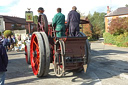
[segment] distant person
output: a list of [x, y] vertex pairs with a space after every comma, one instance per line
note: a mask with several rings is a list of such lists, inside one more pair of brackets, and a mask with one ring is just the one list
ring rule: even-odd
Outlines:
[[14, 44], [16, 44], [16, 40], [14, 35], [11, 36], [11, 37], [13, 41]]
[[[44, 13], [44, 8], [40, 7], [38, 9], [39, 18], [38, 16], [38, 31], [44, 31], [47, 35], [48, 33], [48, 21], [46, 15]], [[42, 28], [43, 28], [43, 29], [42, 30]]]
[[8, 37], [8, 46], [7, 44], [9, 51], [11, 48], [11, 46], [13, 41], [9, 35]]
[[5, 37], [3, 37], [3, 45], [8, 52], [8, 46], [7, 48], [8, 44], [8, 39]]
[[1, 41], [2, 39], [1, 37], [0, 40], [0, 85], [4, 85], [5, 75], [6, 70], [7, 71], [6, 67], [7, 68], [8, 61], [8, 57], [4, 46], [3, 46]]
[[18, 41], [21, 41], [21, 35], [18, 36]]
[[52, 26], [55, 27], [56, 35], [58, 37], [66, 36], [65, 35], [65, 15], [61, 13], [61, 8], [57, 8], [57, 14], [55, 15], [53, 19]]
[[26, 37], [25, 42], [30, 42], [30, 39], [28, 34], [26, 34]]
[[1, 40], [2, 38], [1, 42], [3, 42], [3, 37], [1, 33], [0, 38]]
[[80, 14], [75, 10], [77, 10], [76, 6], [73, 6], [71, 11], [69, 12], [67, 20], [67, 25], [69, 28], [69, 36], [76, 36], [76, 38], [79, 34], [79, 30], [80, 18]]
[[0, 33], [0, 39], [2, 39], [2, 35]]
[[14, 35], [11, 35], [10, 40], [11, 38], [11, 51], [14, 47], [15, 41]]

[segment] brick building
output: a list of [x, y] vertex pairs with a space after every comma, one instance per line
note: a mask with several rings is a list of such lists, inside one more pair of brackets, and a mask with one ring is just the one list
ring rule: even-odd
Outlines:
[[111, 12], [110, 8], [109, 7], [108, 5], [107, 10], [107, 15], [105, 17], [105, 31], [108, 32], [109, 31], [108, 28], [112, 19], [114, 19], [118, 17], [128, 17], [128, 7], [121, 7]]
[[[28, 25], [26, 21], [26, 19], [17, 17], [8, 16], [0, 15], [0, 30], [1, 32], [5, 30], [19, 30], [20, 28], [20, 30], [24, 29], [28, 29]], [[34, 29], [35, 28], [35, 24], [31, 24], [31, 28]]]

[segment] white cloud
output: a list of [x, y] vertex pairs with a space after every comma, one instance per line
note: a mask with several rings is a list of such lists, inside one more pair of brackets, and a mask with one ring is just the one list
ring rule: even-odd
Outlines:
[[10, 4], [14, 1], [16, 0], [0, 0], [0, 6], [6, 6]]
[[[52, 19], [56, 13], [56, 9], [59, 7], [63, 8], [62, 9], [62, 13], [65, 14], [66, 18], [68, 13], [71, 10], [72, 6], [77, 6], [78, 10], [86, 15], [90, 12], [88, 11], [92, 12], [97, 11], [102, 11], [103, 9], [104, 12], [107, 11], [107, 6], [109, 5], [114, 11], [117, 7], [124, 6], [126, 5], [124, 4], [128, 4], [128, 0], [117, 0], [119, 1], [115, 0], [19, 0], [18, 4], [11, 7], [9, 12], [5, 15], [9, 14], [7, 15], [22, 17], [24, 18], [25, 16], [25, 11], [27, 11], [27, 8], [31, 8], [32, 12], [33, 10], [34, 15], [35, 15], [39, 14], [37, 12], [38, 7], [43, 7], [45, 9], [45, 13], [47, 16], [49, 21], [52, 21]], [[5, 0], [2, 0], [2, 4], [1, 2], [0, 5], [7, 5], [14, 1], [15, 0], [8, 0], [7, 4]], [[102, 9], [102, 10], [99, 10], [99, 8]], [[100, 8], [103, 7], [105, 8]]]

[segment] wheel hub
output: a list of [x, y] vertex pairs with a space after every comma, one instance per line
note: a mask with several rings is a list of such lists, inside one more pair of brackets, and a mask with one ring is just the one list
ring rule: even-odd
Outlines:
[[27, 52], [25, 52], [25, 55], [27, 55]]

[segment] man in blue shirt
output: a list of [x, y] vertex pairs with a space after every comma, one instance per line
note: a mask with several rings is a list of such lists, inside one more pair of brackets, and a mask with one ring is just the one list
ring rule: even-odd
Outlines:
[[5, 72], [7, 71], [6, 67], [7, 69], [8, 59], [8, 58], [5, 48], [2, 43], [2, 38], [0, 38], [0, 85], [4, 85], [5, 76]]
[[67, 25], [69, 28], [69, 36], [78, 36], [79, 32], [80, 16], [80, 14], [75, 10], [77, 10], [76, 6], [73, 6], [71, 11], [69, 12], [67, 21]]

